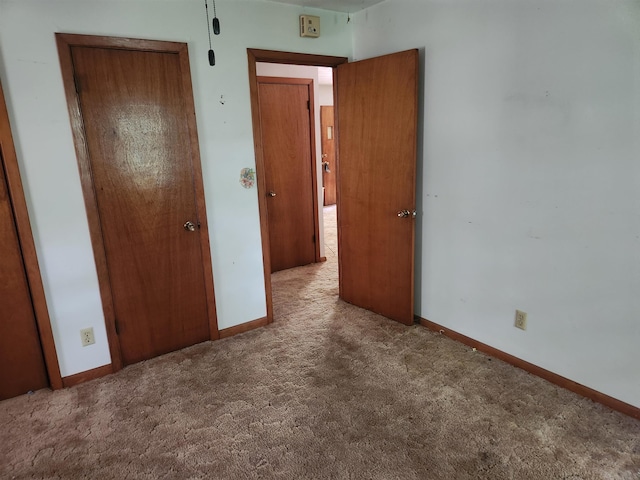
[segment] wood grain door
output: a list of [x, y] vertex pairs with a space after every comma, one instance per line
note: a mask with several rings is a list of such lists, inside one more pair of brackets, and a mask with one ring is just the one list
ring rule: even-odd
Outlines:
[[189, 74], [178, 54], [170, 52], [72, 46], [71, 55], [83, 123], [92, 184], [99, 221], [98, 230], [106, 261], [106, 273], [100, 280], [107, 281], [111, 293], [122, 360], [126, 365], [210, 339], [210, 333], [203, 253], [204, 232], [199, 227], [205, 223], [196, 201], [195, 186], [194, 157], [199, 161], [193, 120], [187, 107], [192, 92], [185, 90], [184, 76]]
[[340, 296], [346, 301], [406, 324], [413, 324], [414, 272], [414, 225], [417, 127], [418, 55], [417, 49], [338, 66], [337, 79], [337, 109], [339, 166], [338, 187], [339, 265], [340, 271]]
[[264, 156], [271, 266], [272, 272], [316, 262], [316, 203], [312, 133], [312, 82], [308, 80], [258, 77], [258, 90]]
[[0, 149], [0, 255], [1, 259], [0, 264], [0, 400], [9, 398], [48, 386], [48, 379], [28, 283], [20, 246], [3, 166], [2, 152]]
[[322, 155], [322, 169], [324, 193], [324, 206], [336, 204], [336, 172], [335, 149], [335, 143], [334, 106], [320, 106], [321, 135]]

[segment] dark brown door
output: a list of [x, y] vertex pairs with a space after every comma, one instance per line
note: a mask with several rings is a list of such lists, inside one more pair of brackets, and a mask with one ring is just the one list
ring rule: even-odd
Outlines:
[[0, 400], [12, 397], [48, 386], [48, 380], [25, 270], [3, 167], [4, 163], [0, 150], [0, 323]]
[[406, 324], [413, 324], [414, 272], [414, 224], [417, 126], [417, 93], [418, 51], [413, 50], [338, 66], [337, 82], [338, 142], [339, 161], [338, 196], [340, 295], [346, 301]]
[[258, 89], [264, 153], [271, 268], [272, 272], [316, 262], [314, 184], [312, 164], [313, 160], [311, 136], [311, 107], [310, 80], [303, 83], [294, 79], [276, 79], [261, 76], [258, 80]]
[[176, 53], [73, 46], [71, 52], [85, 134], [102, 239], [122, 358], [126, 365], [209, 339], [210, 335], [201, 247], [202, 237], [194, 189], [193, 139], [188, 126], [191, 122], [185, 106], [187, 93], [182, 80], [184, 66]]
[[324, 189], [324, 206], [336, 204], [336, 173], [335, 150], [334, 106], [320, 106], [321, 133], [323, 185]]

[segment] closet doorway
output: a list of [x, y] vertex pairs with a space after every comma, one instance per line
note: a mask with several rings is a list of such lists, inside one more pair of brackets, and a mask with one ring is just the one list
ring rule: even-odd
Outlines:
[[3, 91], [0, 84], [0, 255], [3, 259], [0, 263], [0, 356], [0, 400], [16, 396], [45, 387], [62, 388], [62, 382], [47, 308], [27, 210]]

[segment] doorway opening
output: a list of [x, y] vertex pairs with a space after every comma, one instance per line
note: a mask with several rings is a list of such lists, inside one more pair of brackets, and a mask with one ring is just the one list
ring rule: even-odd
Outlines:
[[259, 96], [260, 117], [265, 168], [263, 175], [266, 179], [271, 269], [276, 318], [280, 317], [277, 306], [284, 308], [280, 299], [284, 295], [279, 290], [284, 278], [292, 274], [299, 278], [300, 273], [286, 273], [285, 270], [330, 261], [319, 267], [321, 272], [332, 269], [324, 283], [332, 283], [334, 294], [337, 289], [337, 241], [336, 168], [334, 142], [335, 136], [333, 80], [333, 69], [329, 67], [306, 66], [259, 62], [256, 66]]
[[[325, 79], [328, 73], [332, 81], [328, 88], [331, 92], [331, 103], [333, 103], [333, 68], [348, 61], [347, 57], [337, 57], [248, 49], [249, 76], [256, 162], [256, 167], [258, 182], [258, 193], [264, 265], [264, 272], [268, 323], [272, 322], [274, 318], [272, 283], [271, 275], [273, 270], [272, 265], [269, 226], [269, 191], [265, 175], [267, 171], [263, 126], [261, 121], [258, 76], [289, 77], [296, 76], [306, 78], [318, 78], [318, 67], [324, 67], [328, 69], [323, 71]], [[322, 164], [316, 160], [322, 159], [321, 142], [315, 142], [315, 152], [313, 152], [315, 174], [317, 179], [314, 190], [317, 228], [318, 256], [317, 260], [326, 260], [326, 248], [324, 240], [324, 216], [322, 212], [324, 201], [322, 189]], [[320, 93], [315, 93], [314, 111], [317, 116], [312, 134], [315, 138], [319, 138], [320, 122]], [[319, 88], [319, 81], [315, 81], [314, 88]]]
[[60, 389], [63, 385], [51, 325], [25, 198], [3, 90], [0, 83], [0, 252], [3, 260], [0, 269], [0, 283], [3, 287], [0, 293], [0, 310], [3, 316], [0, 328], [0, 400], [45, 387]]
[[264, 264], [267, 311], [267, 322], [273, 322], [273, 308], [269, 235], [268, 190], [265, 179], [265, 147], [261, 122], [256, 67], [258, 62], [332, 67], [335, 81], [336, 114], [337, 130], [333, 132], [339, 146], [336, 166], [339, 252], [338, 263], [339, 297], [347, 302], [408, 325], [413, 324], [415, 210], [416, 160], [418, 105], [418, 50], [414, 49], [350, 63], [345, 58], [248, 49], [249, 76]]

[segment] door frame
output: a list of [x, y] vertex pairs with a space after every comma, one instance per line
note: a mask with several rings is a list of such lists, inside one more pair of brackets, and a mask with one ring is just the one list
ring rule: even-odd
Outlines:
[[177, 54], [179, 57], [185, 109], [187, 114], [192, 158], [192, 172], [196, 206], [200, 223], [201, 247], [210, 337], [211, 341], [219, 338], [214, 293], [213, 275], [207, 217], [205, 203], [200, 154], [195, 117], [195, 111], [187, 43], [116, 37], [55, 33], [75, 149], [96, 266], [113, 372], [123, 369], [123, 362], [117, 330], [113, 297], [111, 290], [105, 250], [96, 196], [94, 191], [92, 174], [80, 102], [75, 82], [71, 50], [75, 46]]
[[[315, 263], [322, 261], [320, 254], [320, 242], [318, 188], [318, 182], [316, 164], [317, 158], [316, 153], [316, 149], [315, 128], [316, 130], [314, 104], [315, 100], [314, 93], [314, 84], [313, 79], [303, 78], [257, 76], [258, 84], [273, 84], [302, 85], [307, 87], [309, 98], [309, 140], [311, 171], [312, 177], [311, 181], [314, 234], [315, 241], [314, 250]], [[266, 167], [263, 162], [263, 167]], [[262, 132], [262, 122], [261, 127]]]
[[[264, 176], [265, 168], [258, 94], [258, 84], [256, 70], [256, 63], [260, 62], [312, 66], [332, 67], [334, 78], [334, 93], [335, 91], [336, 67], [341, 64], [349, 62], [347, 57], [341, 57], [267, 50], [247, 48], [249, 84], [255, 157], [256, 165], [257, 187], [263, 259], [263, 266], [267, 314], [267, 323], [273, 323], [273, 306], [271, 276], [271, 266], [267, 208], [266, 199], [266, 184]], [[314, 162], [314, 173], [317, 167]], [[319, 237], [316, 247], [319, 248]], [[315, 194], [317, 203], [317, 187]]]
[[49, 383], [51, 389], [61, 389], [63, 386], [52, 329], [30, 222], [11, 129], [8, 112], [2, 87], [0, 82], [0, 158], [0, 168], [4, 169], [7, 186], [17, 232], [18, 240], [20, 246], [32, 303]]

